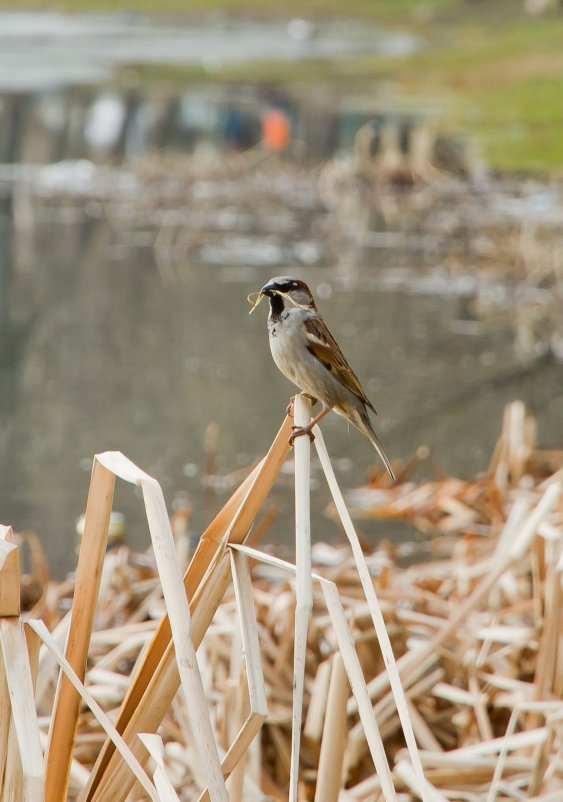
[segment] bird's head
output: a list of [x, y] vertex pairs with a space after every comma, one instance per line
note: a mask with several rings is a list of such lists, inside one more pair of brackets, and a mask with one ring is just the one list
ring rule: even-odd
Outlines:
[[270, 279], [261, 289], [260, 294], [269, 298], [271, 308], [280, 306], [282, 308], [301, 308], [305, 310], [312, 310], [316, 309], [313, 297], [306, 283], [301, 280], [288, 276], [281, 276]]

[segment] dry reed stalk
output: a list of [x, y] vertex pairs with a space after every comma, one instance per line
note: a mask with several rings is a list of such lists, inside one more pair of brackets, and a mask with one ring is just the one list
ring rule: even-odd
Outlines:
[[373, 622], [383, 656], [391, 687], [412, 763], [419, 782], [419, 789], [424, 802], [431, 802], [424, 781], [424, 776], [418, 753], [416, 742], [403, 687], [384, 620], [371, 576], [357, 535], [337, 482], [320, 429], [315, 426], [315, 445], [335, 504], [352, 549], [360, 580], [369, 605]]
[[[547, 717], [548, 713], [563, 714], [563, 701], [550, 701], [544, 702], [532, 701], [532, 702], [516, 704], [512, 710], [505, 734], [500, 741], [499, 757], [495, 767], [486, 802], [495, 802], [500, 788], [502, 776], [508, 761], [507, 755], [514, 742], [514, 733], [522, 713], [528, 711], [543, 715]], [[537, 741], [540, 755], [544, 752], [543, 747], [551, 739], [552, 731], [548, 728], [545, 739]], [[537, 783], [539, 779], [538, 765], [531, 774], [530, 784]], [[535, 732], [543, 732], [543, 728], [537, 728]]]
[[[304, 686], [308, 628], [313, 605], [311, 571], [310, 493], [310, 437], [303, 436], [296, 439], [294, 445], [295, 471], [295, 521], [296, 555], [296, 604], [295, 615], [293, 703], [291, 732], [292, 736], [289, 802], [297, 802]], [[306, 427], [311, 421], [311, 401], [300, 394], [294, 397], [294, 419], [296, 427]]]
[[2, 651], [0, 648], [0, 795], [2, 791], [3, 783], [6, 772], [5, 768], [9, 737], [11, 714], [11, 706]]
[[443, 751], [443, 747], [434, 734], [431, 727], [427, 723], [425, 719], [420, 713], [415, 704], [408, 697], [407, 703], [417, 742], [422, 748], [431, 751]]
[[[421, 794], [421, 788], [420, 779], [410, 762], [406, 760], [398, 760], [395, 765], [394, 771], [394, 775], [401, 779], [414, 795], [420, 798]], [[424, 785], [424, 790], [427, 797], [432, 802], [448, 802], [447, 797], [429, 782], [425, 777], [423, 781]]]
[[[18, 616], [20, 612], [20, 579], [19, 552], [13, 541], [13, 532], [10, 526], [0, 525], [0, 610], [2, 616]], [[11, 726], [11, 704], [2, 649], [0, 647], [0, 795], [0, 800], [4, 796], [3, 787], [10, 775], [19, 770], [17, 763], [13, 769], [14, 755], [13, 733], [10, 738]], [[10, 765], [5, 766], [10, 756]], [[8, 755], [9, 744], [11, 756]]]
[[[175, 551], [173, 536], [162, 491], [158, 482], [141, 470], [119, 452], [107, 452], [97, 456], [98, 461], [114, 474], [125, 480], [141, 487], [143, 493], [153, 548], [160, 577], [165, 602], [169, 617], [180, 681], [188, 703], [193, 730], [198, 733], [196, 745], [210, 791], [211, 802], [227, 802], [227, 793], [221, 769], [215, 740], [191, 634], [190, 611]], [[154, 746], [154, 740], [149, 742]]]
[[332, 660], [330, 680], [326, 702], [326, 714], [319, 760], [317, 782], [315, 794], [315, 802], [337, 802], [342, 784], [342, 775], [346, 738], [346, 728], [347, 724], [346, 707], [348, 695], [348, 684], [343, 661], [339, 654], [335, 654]]
[[42, 621], [29, 620], [27, 623], [37, 634], [56, 659], [62, 671], [72, 684], [78, 694], [86, 703], [92, 711], [103, 729], [111, 739], [119, 752], [124, 763], [134, 776], [137, 781], [144, 789], [153, 802], [158, 802], [158, 796], [156, 790], [149, 780], [144, 770], [130, 750], [108, 717], [95, 700], [71, 665], [66, 657], [59, 648]]
[[[238, 684], [233, 686], [234, 695], [232, 701], [232, 706], [229, 711], [231, 715], [229, 719], [230, 728], [228, 734], [228, 743], [235, 739], [237, 727], [242, 727], [247, 717], [249, 711], [248, 698], [244, 685], [244, 678], [241, 671]], [[228, 779], [227, 787], [229, 794], [229, 802], [243, 802], [248, 751], [250, 744], [241, 756]]]
[[164, 747], [160, 736], [153, 734], [141, 733], [139, 737], [155, 764], [155, 769], [153, 773], [154, 784], [158, 794], [159, 802], [180, 802], [179, 798], [166, 772], [164, 761]]
[[[231, 552], [231, 565], [244, 651], [250, 708], [249, 712], [232, 742], [221, 764], [222, 771], [225, 777], [229, 776], [246, 753], [251, 743], [259, 731], [268, 714], [267, 701], [261, 662], [260, 649], [252, 591], [250, 572], [244, 555]], [[207, 789], [199, 796], [199, 802], [208, 802], [209, 796]]]
[[[184, 578], [184, 583], [192, 612], [192, 635], [195, 647], [199, 645], [228, 584], [229, 572], [229, 558], [225, 551], [226, 542], [242, 542], [247, 538], [253, 523], [289, 451], [288, 439], [291, 432], [291, 419], [286, 417], [268, 453], [227, 503], [204, 533]], [[175, 670], [168, 618], [164, 616], [143, 660], [133, 678], [129, 692], [122, 705], [116, 726], [135, 752], [139, 750], [134, 738], [138, 731], [156, 731], [178, 688], [178, 676]], [[113, 748], [106, 742], [97, 760], [89, 782], [80, 797], [80, 802], [110, 798], [115, 802], [125, 798], [130, 789], [130, 779], [113, 753]]]
[[0, 572], [2, 579], [0, 586], [0, 618], [7, 617], [19, 616], [20, 612], [20, 570], [19, 549], [14, 543], [10, 542], [6, 539], [0, 539]]
[[[404, 683], [408, 684], [416, 679], [425, 660], [436, 652], [469, 615], [488, 595], [508, 568], [521, 558], [535, 535], [542, 520], [556, 506], [562, 486], [558, 483], [549, 486], [537, 505], [528, 516], [524, 517], [528, 504], [519, 505], [517, 520], [516, 516], [510, 517], [499, 539], [496, 551], [497, 558], [491, 561], [489, 571], [481, 580], [470, 596], [453, 612], [448, 620], [426, 645], [410, 651], [403, 655], [398, 662], [399, 671]], [[382, 673], [369, 684], [371, 698], [378, 696], [387, 686], [388, 678], [386, 673]], [[507, 543], [508, 537], [502, 536], [510, 532], [511, 543]]]
[[303, 735], [320, 743], [322, 737], [323, 727], [326, 710], [326, 700], [328, 695], [332, 672], [333, 659], [321, 662], [318, 667], [310, 697]]
[[[215, 518], [201, 538], [184, 578], [184, 585], [189, 599], [191, 599], [220, 546], [220, 538], [232, 517], [236, 512], [258, 473], [261, 466], [257, 466], [233, 495]], [[140, 704], [170, 642], [171, 636], [170, 623], [166, 614], [162, 619], [148, 647], [143, 660], [138, 666], [132, 678], [128, 693], [123, 701], [116, 724], [117, 731], [123, 733]], [[83, 802], [90, 800], [109, 764], [113, 750], [113, 744], [108, 739], [101, 750], [87, 785], [80, 798]], [[148, 726], [140, 729], [151, 730]]]
[[[366, 732], [366, 736], [381, 784], [386, 802], [396, 802], [396, 796], [386, 755], [376, 719], [373, 713], [362, 670], [339, 594], [335, 584], [313, 573], [312, 578], [320, 583], [334, 630], [338, 645], [355, 699], [362, 723]], [[296, 574], [296, 566], [267, 554], [259, 552], [249, 547], [233, 545], [232, 548], [271, 566], [294, 575]]]
[[45, 769], [34, 702], [34, 690], [37, 671], [38, 647], [34, 638], [26, 639], [20, 615], [20, 568], [18, 547], [13, 543], [13, 533], [10, 527], [2, 526], [0, 530], [0, 655], [0, 689], [2, 693], [1, 711], [3, 720], [0, 725], [1, 765], [0, 778], [1, 800], [7, 802], [43, 802], [45, 785]]
[[[429, 799], [481, 802], [513, 799], [558, 800], [563, 792], [563, 768], [560, 758], [563, 717], [559, 607], [563, 533], [559, 467], [548, 479], [542, 453], [535, 449], [527, 414], [507, 414], [496, 471], [507, 477], [502, 493], [493, 488], [495, 504], [488, 503], [483, 483], [444, 479], [424, 501], [424, 517], [456, 528], [454, 536], [435, 538], [437, 560], [402, 570], [396, 556], [403, 548], [383, 545], [364, 556], [406, 689], [406, 702], [424, 768], [423, 787], [403, 746], [401, 728], [372, 625], [372, 613], [349, 548], [315, 547], [324, 577], [314, 574], [314, 612], [310, 624], [304, 687], [310, 710], [304, 710], [306, 739], [302, 743], [300, 798], [328, 798], [336, 793], [339, 780], [326, 780], [338, 761], [338, 745], [331, 760], [319, 754], [324, 721], [323, 749], [338, 740], [339, 727], [330, 725], [332, 702], [321, 710], [328, 689], [323, 670], [340, 653], [353, 690], [347, 706], [344, 691], [346, 788], [338, 795], [339, 802], [412, 801], [424, 791]], [[294, 635], [296, 567], [247, 547], [226, 547], [241, 522], [244, 492], [225, 526], [214, 562], [190, 599], [193, 646], [206, 639], [198, 653], [211, 719], [225, 750], [220, 770], [230, 778], [230, 802], [265, 802], [265, 794], [286, 801], [291, 768], [292, 672], [291, 643]], [[125, 760], [108, 780], [98, 789], [99, 799], [184, 798], [207, 798], [204, 773], [184, 697], [176, 693], [159, 730], [166, 747], [149, 735], [151, 759], [138, 738], [146, 711], [132, 724], [126, 744], [99, 709], [99, 704], [115, 707], [126, 692], [132, 665], [143, 666], [161, 626], [145, 618], [165, 611], [153, 560], [120, 547], [105, 558], [98, 608], [90, 644], [86, 691], [66, 662], [84, 702], [70, 765], [69, 801], [74, 800], [104, 742], [104, 725]], [[19, 802], [24, 792], [24, 780], [6, 683], [0, 669], [0, 720], [1, 802]], [[73, 596], [72, 581], [41, 591], [39, 585], [28, 599], [57, 633], [59, 658], [64, 664], [65, 612]], [[145, 699], [162, 704], [161, 685], [180, 687], [173, 649], [170, 645]], [[48, 711], [53, 672], [43, 654], [39, 665], [41, 704]], [[25, 627], [30, 675], [34, 681], [38, 641], [33, 624]], [[48, 715], [34, 723], [41, 745], [47, 742]], [[475, 518], [464, 508], [477, 509], [487, 531], [475, 533]], [[520, 459], [511, 452], [526, 447], [534, 457]], [[372, 706], [366, 683], [379, 688]], [[217, 608], [232, 575], [234, 588]], [[266, 717], [266, 694], [270, 711], [260, 739], [256, 737]], [[291, 578], [279, 584], [280, 568]], [[249, 565], [257, 565], [251, 587]], [[150, 761], [152, 779], [141, 767]], [[515, 484], [508, 463], [523, 484]], [[370, 774], [372, 754], [377, 774]]]
[[563, 552], [561, 537], [556, 540], [548, 539], [545, 544], [546, 552], [546, 573], [544, 583], [543, 630], [536, 667], [535, 680], [536, 700], [548, 698], [555, 692], [563, 671], [563, 640], [561, 618], [561, 604], [562, 598], [561, 575], [557, 568], [560, 559]]
[[[83, 681], [106, 549], [108, 530], [114, 491], [115, 477], [96, 460], [94, 460], [85, 516], [84, 533], [79, 556], [72, 613], [65, 654], [68, 661], [79, 678]], [[60, 673], [49, 734], [49, 741], [46, 758], [47, 769], [45, 802], [60, 802], [66, 798], [74, 740], [77, 726], [80, 697], [65, 674]]]
[[[14, 732], [23, 776], [21, 785], [25, 802], [43, 802], [45, 787], [45, 768], [37, 724], [37, 717], [34, 698], [32, 669], [22, 623], [19, 617], [0, 619], [0, 642], [10, 698], [12, 715], [10, 729]], [[11, 796], [9, 788], [10, 772], [7, 768], [4, 792], [5, 799], [18, 799], [20, 795], [16, 792]], [[8, 744], [8, 757], [11, 750]]]
[[10, 733], [8, 739], [7, 761], [3, 792], [3, 799], [15, 802], [43, 802], [45, 790], [45, 768], [40, 740], [34, 701], [33, 677], [27, 645], [20, 616], [0, 620], [0, 642], [11, 706]]

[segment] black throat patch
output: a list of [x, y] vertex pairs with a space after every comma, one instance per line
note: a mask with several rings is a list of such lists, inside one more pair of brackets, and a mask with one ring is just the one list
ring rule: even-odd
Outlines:
[[275, 322], [280, 320], [282, 312], [284, 311], [284, 302], [283, 297], [277, 294], [275, 294], [269, 297], [270, 305], [270, 312], [271, 320]]

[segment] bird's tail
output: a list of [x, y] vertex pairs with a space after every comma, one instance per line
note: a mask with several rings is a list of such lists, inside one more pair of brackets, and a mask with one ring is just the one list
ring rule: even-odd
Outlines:
[[359, 410], [357, 419], [352, 421], [357, 428], [361, 431], [369, 438], [384, 464], [391, 478], [395, 481], [397, 480], [389, 459], [386, 454], [380, 441], [373, 428], [366, 409], [365, 408], [360, 411]]

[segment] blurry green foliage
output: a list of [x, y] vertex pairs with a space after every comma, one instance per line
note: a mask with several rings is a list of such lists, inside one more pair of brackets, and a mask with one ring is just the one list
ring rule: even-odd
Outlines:
[[[347, 90], [367, 91], [381, 81], [392, 82], [400, 96], [430, 98], [445, 103], [445, 123], [473, 134], [481, 144], [486, 159], [493, 167], [545, 174], [560, 170], [563, 166], [563, 8], [554, 0], [539, 18], [526, 16], [523, 0], [345, 0], [279, 0], [268, 2], [258, 0], [137, 0], [128, 6], [108, 0], [17, 0], [18, 10], [28, 8], [71, 11], [94, 11], [179, 13], [220, 12], [257, 17], [297, 15], [308, 18], [331, 17], [359, 17], [419, 34], [424, 44], [422, 51], [406, 59], [367, 57], [348, 58], [337, 62], [313, 61], [294, 63], [252, 63], [217, 69], [212, 75], [193, 65], [131, 67], [138, 79], [178, 83], [201, 78], [230, 81], [248, 80], [278, 83], [315, 83], [327, 80]], [[13, 8], [13, 0], [0, 0], [0, 7]]]

